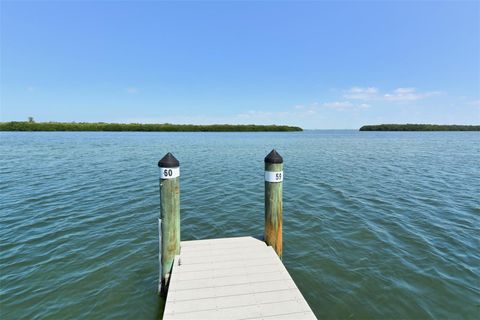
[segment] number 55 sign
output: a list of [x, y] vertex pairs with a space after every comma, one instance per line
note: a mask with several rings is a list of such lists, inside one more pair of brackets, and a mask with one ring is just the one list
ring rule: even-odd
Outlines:
[[274, 172], [270, 171], [265, 171], [265, 181], [268, 182], [282, 182], [283, 180], [283, 171]]

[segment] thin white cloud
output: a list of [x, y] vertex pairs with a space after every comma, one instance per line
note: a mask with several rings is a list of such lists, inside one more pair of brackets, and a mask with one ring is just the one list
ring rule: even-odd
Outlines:
[[394, 90], [390, 92], [382, 93], [378, 88], [374, 87], [353, 87], [348, 90], [344, 93], [344, 98], [353, 100], [374, 101], [387, 101], [394, 102], [415, 101], [420, 100], [436, 95], [441, 94], [441, 91], [419, 92], [416, 88], [410, 87], [401, 87]]
[[336, 102], [331, 102], [323, 103], [321, 106], [326, 108], [339, 110], [352, 109], [365, 109], [370, 107], [370, 105], [363, 103], [359, 104], [353, 103], [350, 101], [334, 101]]
[[139, 89], [135, 87], [128, 87], [127, 89], [126, 87], [126, 92], [130, 94], [135, 94], [139, 92]]
[[475, 101], [471, 101], [469, 104], [475, 107], [480, 107], [480, 100], [473, 100]]
[[280, 119], [286, 120], [311, 116], [317, 113], [316, 107], [310, 106], [296, 105], [291, 110], [285, 111], [269, 112], [254, 110], [243, 113], [237, 114], [236, 113], [235, 117], [240, 120], [249, 120], [247, 119], [268, 121], [272, 119], [277, 120], [282, 120]]
[[440, 94], [441, 93], [437, 91], [429, 92], [417, 92], [415, 88], [398, 88], [393, 91], [394, 92], [384, 94], [383, 96], [384, 100], [389, 101], [414, 101], [423, 99], [436, 95]]
[[351, 108], [354, 106], [351, 102], [347, 101], [336, 101], [334, 102], [328, 102], [323, 104], [322, 106], [327, 108], [334, 109], [344, 109]]
[[364, 88], [360, 87], [352, 87], [352, 88], [348, 90], [346, 94], [343, 96], [347, 99], [360, 100], [373, 100], [377, 98], [379, 92], [378, 88], [374, 87], [368, 87]]
[[318, 113], [321, 114], [322, 110], [329, 109], [342, 111], [345, 110], [364, 110], [370, 108], [372, 103], [402, 102], [415, 101], [427, 98], [442, 93], [438, 91], [422, 92], [417, 91], [417, 89], [412, 87], [399, 87], [390, 92], [381, 92], [381, 90], [376, 87], [362, 87], [356, 86], [342, 92], [344, 94], [335, 101], [319, 103], [315, 102], [309, 105], [305, 105], [301, 104], [293, 106], [294, 114], [307, 116]]

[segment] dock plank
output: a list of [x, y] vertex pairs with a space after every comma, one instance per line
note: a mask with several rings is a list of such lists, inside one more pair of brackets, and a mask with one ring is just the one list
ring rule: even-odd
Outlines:
[[274, 320], [287, 319], [317, 319], [313, 313], [283, 264], [271, 247], [266, 246], [264, 242], [252, 237], [231, 238], [185, 241], [181, 242], [181, 254], [175, 257], [164, 313], [164, 320], [181, 319], [270, 319]]

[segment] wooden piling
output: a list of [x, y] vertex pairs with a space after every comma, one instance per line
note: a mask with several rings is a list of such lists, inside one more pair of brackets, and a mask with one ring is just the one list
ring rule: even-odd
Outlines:
[[166, 296], [171, 271], [175, 256], [180, 253], [180, 194], [179, 177], [180, 173], [179, 162], [171, 153], [167, 153], [158, 163], [160, 170], [160, 198], [161, 232], [161, 294]]
[[279, 257], [282, 258], [282, 211], [283, 207], [282, 200], [283, 178], [283, 158], [274, 149], [264, 158], [265, 164], [265, 216], [264, 239], [267, 245], [272, 246]]

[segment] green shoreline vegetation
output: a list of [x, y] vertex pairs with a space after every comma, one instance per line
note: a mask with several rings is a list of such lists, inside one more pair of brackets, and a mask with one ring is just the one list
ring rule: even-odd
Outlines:
[[146, 132], [273, 132], [296, 131], [303, 131], [301, 127], [281, 125], [255, 125], [251, 124], [245, 125], [218, 124], [208, 125], [178, 124], [171, 124], [167, 123], [161, 124], [121, 123], [106, 123], [100, 122], [96, 123], [76, 122], [36, 122], [31, 120], [27, 121], [22, 121], [0, 122], [0, 131], [106, 131], [115, 132], [119, 131]]
[[445, 125], [423, 124], [383, 124], [379, 125], [370, 125], [362, 126], [358, 131], [480, 131], [480, 125]]

